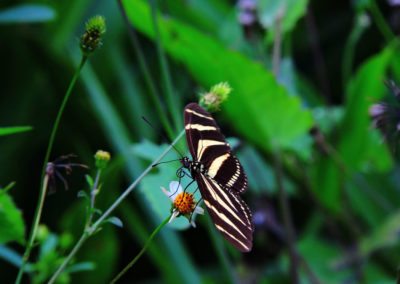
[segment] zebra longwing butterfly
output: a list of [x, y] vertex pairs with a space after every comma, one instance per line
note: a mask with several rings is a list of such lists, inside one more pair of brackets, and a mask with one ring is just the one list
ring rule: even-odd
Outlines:
[[190, 103], [185, 107], [184, 116], [187, 143], [193, 160], [191, 161], [186, 157], [181, 160], [183, 166], [189, 170], [192, 177], [197, 183], [201, 194], [208, 211], [217, 229], [223, 234], [225, 238], [239, 250], [246, 253], [252, 249], [252, 242], [253, 226], [251, 213], [247, 205], [241, 198], [239, 194], [243, 192], [247, 189], [247, 178], [239, 161], [232, 153], [229, 145], [211, 115], [196, 103]]

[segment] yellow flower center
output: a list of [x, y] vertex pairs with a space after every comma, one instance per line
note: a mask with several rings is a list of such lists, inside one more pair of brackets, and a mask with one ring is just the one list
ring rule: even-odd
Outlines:
[[184, 215], [191, 213], [192, 213], [195, 208], [196, 204], [193, 194], [185, 193], [187, 192], [182, 192], [177, 195], [174, 201], [174, 206], [179, 212], [180, 213]]

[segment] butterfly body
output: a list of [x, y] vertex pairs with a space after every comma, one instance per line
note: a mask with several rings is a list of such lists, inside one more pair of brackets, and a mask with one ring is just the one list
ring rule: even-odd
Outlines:
[[182, 165], [189, 170], [192, 177], [197, 182], [203, 199], [209, 213], [216, 227], [224, 236], [228, 241], [241, 251], [246, 252], [250, 251], [252, 247], [252, 235], [254, 230], [250, 211], [245, 203], [240, 197], [240, 193], [244, 192], [247, 188], [247, 178], [241, 165], [237, 158], [232, 154], [231, 149], [212, 116], [197, 104], [192, 103], [185, 106], [185, 125], [187, 142], [193, 161], [186, 157], [181, 160]]

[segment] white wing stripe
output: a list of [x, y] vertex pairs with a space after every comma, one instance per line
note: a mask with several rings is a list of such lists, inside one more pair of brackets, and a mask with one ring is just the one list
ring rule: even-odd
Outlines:
[[225, 230], [224, 228], [217, 224], [215, 224], [216, 227], [225, 234], [230, 236], [233, 239], [240, 244], [247, 250], [250, 248], [244, 244], [244, 243], [239, 240], [234, 236]]
[[213, 140], [202, 140], [202, 139], [198, 141], [198, 142], [197, 159], [199, 161], [201, 161], [202, 156], [204, 152], [207, 148], [208, 147], [216, 145], [226, 145], [226, 143], [224, 142]]
[[[208, 208], [212, 210], [218, 217], [220, 219], [224, 222], [228, 224], [229, 226], [233, 228], [242, 236], [246, 239], [246, 237], [235, 224], [231, 222], [229, 218], [224, 214], [222, 213], [224, 212], [219, 212], [208, 200], [204, 200], [204, 201]], [[216, 224], [215, 224], [216, 226], [218, 225]], [[234, 239], [236, 239], [235, 237]]]
[[213, 118], [199, 113], [193, 110], [189, 109], [185, 109], [185, 111], [191, 113], [200, 117], [205, 118], [210, 120], [214, 120]]
[[[207, 187], [207, 188], [210, 192], [210, 193], [217, 203], [230, 213], [233, 216], [245, 226], [249, 226], [245, 223], [243, 221], [238, 215], [237, 217], [237, 213], [233, 211], [231, 207], [221, 198], [219, 194], [214, 191], [214, 189], [207, 179], [202, 176], [203, 180], [205, 183]], [[214, 181], [213, 183], [218, 190], [221, 195], [223, 195], [233, 208], [235, 208], [229, 199], [220, 187]]]
[[217, 130], [217, 128], [213, 126], [206, 126], [199, 124], [189, 124], [185, 126], [185, 129], [195, 129], [201, 131]]
[[225, 160], [229, 158], [230, 156], [230, 154], [228, 153], [223, 155], [222, 155], [215, 159], [213, 161], [210, 166], [208, 170], [208, 175], [212, 177], [213, 178], [217, 175], [218, 171]]

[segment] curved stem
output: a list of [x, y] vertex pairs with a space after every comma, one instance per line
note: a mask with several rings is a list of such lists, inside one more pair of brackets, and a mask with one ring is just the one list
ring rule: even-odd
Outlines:
[[40, 220], [47, 190], [47, 186], [48, 178], [46, 180], [46, 168], [49, 161], [51, 152], [54, 144], [55, 138], [61, 118], [67, 103], [70, 96], [81, 71], [87, 60], [88, 56], [82, 56], [82, 58], [79, 66], [76, 70], [72, 79], [69, 85], [59, 110], [55, 121], [52, 130], [46, 152], [43, 165], [41, 176], [41, 184], [40, 186], [41, 190], [39, 194], [39, 200], [35, 211], [32, 228], [31, 229], [29, 239], [23, 257], [21, 266], [19, 270], [17, 278], [15, 283], [18, 284], [21, 282], [24, 269], [26, 264], [29, 259], [30, 255], [36, 235]]
[[129, 264], [115, 277], [112, 279], [110, 283], [116, 283], [130, 268], [134, 265], [147, 249], [153, 239], [158, 232], [167, 224], [171, 217], [171, 215], [170, 215], [154, 230], [146, 242], [144, 246], [141, 250]]
[[160, 33], [159, 26], [157, 19], [157, 0], [149, 0], [150, 4], [152, 21], [154, 29], [155, 40], [158, 54], [158, 58], [160, 62], [160, 67], [167, 100], [167, 104], [174, 123], [175, 129], [180, 129], [178, 128], [182, 126], [181, 121], [179, 101], [180, 100], [176, 99], [177, 93], [174, 97], [174, 92], [169, 68], [167, 59], [164, 52], [162, 45]]
[[129, 37], [139, 62], [139, 66], [144, 76], [145, 81], [149, 89], [149, 93], [152, 101], [153, 102], [157, 112], [162, 124], [168, 135], [171, 140], [174, 136], [174, 132], [168, 121], [168, 119], [164, 110], [156, 87], [154, 83], [155, 81], [151, 74], [147, 63], [138, 39], [135, 30], [129, 21], [127, 13], [123, 5], [122, 0], [118, 0], [117, 2], [125, 23], [127, 25], [129, 33]]
[[74, 247], [68, 256], [57, 270], [53, 275], [49, 283], [53, 283], [56, 279], [61, 273], [72, 258], [78, 251], [87, 238], [91, 236], [111, 213], [131, 192], [149, 172], [153, 169], [154, 165], [158, 163], [173, 147], [185, 133], [185, 130], [182, 130], [181, 132], [175, 139], [167, 148], [167, 149], [162, 152], [159, 157], [155, 159], [145, 171], [132, 183], [106, 211], [94, 224], [87, 227], [85, 231], [78, 242]]

